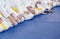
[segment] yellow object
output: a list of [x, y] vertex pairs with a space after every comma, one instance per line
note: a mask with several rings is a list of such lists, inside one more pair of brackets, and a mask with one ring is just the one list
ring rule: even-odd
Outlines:
[[10, 20], [10, 18], [7, 18], [7, 20]]
[[4, 23], [3, 22], [0, 24], [5, 31], [7, 29]]
[[0, 16], [1, 17], [2, 17], [1, 13]]
[[12, 6], [11, 5], [11, 9], [18, 14], [18, 9]]
[[37, 10], [42, 10], [42, 8], [34, 8]]
[[[5, 31], [7, 29], [5, 24], [3, 22], [1, 23], [0, 24]], [[2, 14], [0, 14], [0, 17], [2, 17]]]

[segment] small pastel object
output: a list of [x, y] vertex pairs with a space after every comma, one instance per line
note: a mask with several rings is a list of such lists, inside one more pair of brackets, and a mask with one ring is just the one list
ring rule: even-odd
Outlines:
[[12, 6], [11, 5], [11, 9], [17, 13], [18, 13], [18, 9]]

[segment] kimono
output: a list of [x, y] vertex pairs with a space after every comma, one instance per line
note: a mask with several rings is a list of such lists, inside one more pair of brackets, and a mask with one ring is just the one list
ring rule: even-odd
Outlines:
[[[22, 7], [23, 5], [22, 10], [25, 11], [30, 11], [26, 8], [31, 5], [30, 2], [32, 0], [25, 0], [27, 1], [23, 0], [22, 3]], [[27, 13], [29, 14], [27, 14], [23, 12], [24, 14], [25, 20], [29, 20], [33, 18], [34, 16], [35, 15], [30, 12]], [[23, 7], [24, 7], [24, 8], [23, 9]]]
[[[21, 9], [20, 8], [20, 2], [19, 4], [20, 0], [8, 0], [9, 3], [11, 8], [15, 13], [14, 14], [16, 18], [21, 14], [23, 14]], [[24, 21], [24, 17], [22, 17], [19, 21], [19, 23]]]
[[12, 26], [11, 22], [7, 20], [6, 19], [1, 13], [0, 11], [0, 32], [7, 30]]
[[52, 7], [49, 3], [53, 3], [52, 2], [51, 0], [42, 0], [42, 2], [46, 8], [50, 10]]
[[53, 0], [53, 7], [58, 6], [60, 5], [60, 4], [59, 0]]

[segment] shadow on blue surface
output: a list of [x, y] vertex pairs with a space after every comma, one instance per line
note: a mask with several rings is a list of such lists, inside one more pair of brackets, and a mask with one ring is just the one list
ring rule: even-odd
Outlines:
[[60, 39], [60, 7], [58, 6], [54, 8], [53, 9], [54, 12], [52, 13], [48, 13], [45, 15], [39, 15], [33, 18], [32, 20], [23, 22], [24, 23], [20, 23], [16, 26], [8, 30], [1, 33], [0, 34], [0, 39]]

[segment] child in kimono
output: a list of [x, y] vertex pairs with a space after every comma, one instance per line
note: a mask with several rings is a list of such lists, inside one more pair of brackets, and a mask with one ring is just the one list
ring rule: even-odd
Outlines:
[[[43, 4], [45, 8], [46, 8], [48, 12], [52, 12], [52, 10], [51, 9], [53, 4], [51, 3], [54, 3], [50, 0], [42, 0], [42, 4]], [[41, 1], [41, 0], [38, 0], [40, 1]]]
[[18, 1], [20, 0], [8, 0], [9, 3], [11, 8], [15, 13], [14, 14], [17, 19], [19, 23], [24, 21], [23, 13], [20, 11], [19, 10], [17, 6], [19, 5]]
[[5, 8], [9, 14], [11, 14], [15, 21], [18, 23], [18, 20], [14, 15], [15, 12], [11, 9], [9, 4], [8, 0], [5, 0], [6, 6], [5, 4]]
[[[8, 20], [6, 20], [6, 18], [3, 17], [2, 14], [0, 14], [0, 32], [4, 31], [4, 30], [8, 30], [10, 27], [12, 27], [12, 25], [11, 22], [8, 21]], [[1, 12], [0, 12], [1, 13]]]
[[52, 2], [53, 6], [52, 4], [53, 7], [58, 6], [60, 5], [60, 0], [51, 0], [53, 3]]
[[7, 21], [8, 20], [13, 24], [11, 25], [16, 25], [17, 23], [15, 20], [15, 19], [12, 14], [7, 11], [5, 5], [6, 7], [5, 0], [1, 0], [0, 3], [0, 12], [3, 12], [1, 13], [6, 19], [7, 17]]
[[[42, 12], [42, 8], [38, 8], [37, 5], [37, 1], [39, 0], [33, 0], [33, 3], [32, 1], [32, 0], [31, 0], [30, 5], [28, 8], [27, 6], [28, 10], [29, 10], [36, 15], [41, 14], [45, 14], [43, 10]], [[42, 7], [43, 7], [43, 6], [42, 5]]]
[[59, 2], [56, 4], [60, 6], [60, 0], [56, 0]]
[[34, 16], [34, 14], [26, 8], [31, 4], [27, 3], [31, 0], [25, 0], [27, 1], [23, 0], [19, 2], [21, 6], [20, 9], [24, 10], [22, 11], [24, 14], [24, 16], [25, 20], [29, 20], [33, 18]]
[[47, 14], [44, 12], [46, 9], [42, 3], [43, 2], [37, 1], [35, 4], [35, 6], [38, 10], [39, 8], [40, 14]]

